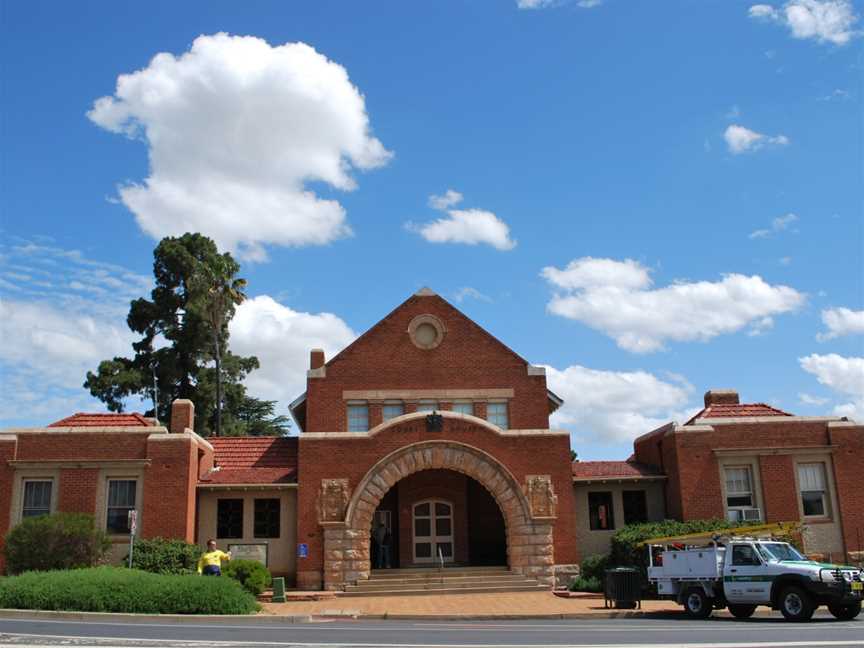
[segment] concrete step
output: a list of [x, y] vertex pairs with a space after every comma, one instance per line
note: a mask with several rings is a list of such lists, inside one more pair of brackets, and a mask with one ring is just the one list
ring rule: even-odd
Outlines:
[[506, 567], [496, 567], [492, 568], [446, 568], [442, 569], [420, 568], [393, 569], [387, 570], [372, 570], [370, 574], [370, 579], [415, 578], [439, 578], [443, 575], [449, 577], [498, 575], [501, 574], [512, 574], [514, 573]]
[[502, 586], [526, 584], [527, 580], [523, 576], [516, 575], [502, 578], [470, 578], [420, 579], [394, 579], [361, 581], [354, 585], [348, 585], [345, 589], [384, 590], [401, 588], [408, 589], [419, 589], [428, 588], [484, 586]]
[[454, 587], [439, 589], [402, 589], [380, 590], [352, 590], [341, 593], [339, 597], [386, 596], [398, 596], [427, 595], [432, 594], [437, 595], [479, 593], [498, 593], [532, 591], [550, 591], [546, 585], [536, 584], [527, 584], [503, 586], [483, 586], [479, 585], [462, 587]]

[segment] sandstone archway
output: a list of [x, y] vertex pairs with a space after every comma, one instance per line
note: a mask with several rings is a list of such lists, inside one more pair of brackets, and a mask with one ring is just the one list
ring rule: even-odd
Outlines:
[[346, 584], [369, 578], [369, 539], [374, 512], [387, 491], [403, 478], [422, 470], [441, 469], [456, 471], [474, 479], [489, 491], [501, 510], [505, 523], [509, 568], [551, 584], [553, 559], [553, 532], [554, 510], [544, 510], [532, 516], [532, 507], [521, 486], [507, 468], [489, 454], [475, 447], [448, 440], [418, 442], [398, 449], [377, 462], [354, 489], [347, 507], [344, 521], [322, 523], [324, 530], [324, 584], [326, 589], [341, 589]]

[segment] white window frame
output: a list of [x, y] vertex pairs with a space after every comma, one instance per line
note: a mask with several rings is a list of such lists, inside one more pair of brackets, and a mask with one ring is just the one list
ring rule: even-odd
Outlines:
[[[824, 461], [808, 461], [796, 463], [796, 476], [798, 481], [799, 499], [801, 506], [802, 517], [806, 519], [826, 519], [831, 517], [830, 510], [830, 496], [827, 467]], [[804, 488], [801, 471], [802, 467], [809, 467], [811, 466], [818, 466], [821, 472], [822, 489]], [[821, 493], [822, 513], [807, 515], [804, 510], [804, 493]]]
[[[349, 401], [346, 407], [346, 428], [348, 432], [367, 432], [369, 429], [369, 407], [368, 402], [362, 401], [353, 402]], [[352, 420], [360, 421], [360, 417], [352, 417], [352, 410], [356, 411], [362, 409], [365, 411], [365, 426], [356, 425], [352, 427]]]
[[55, 496], [55, 480], [52, 478], [26, 477], [21, 480], [21, 493], [20, 520], [30, 517], [25, 515], [25, 511], [27, 510], [26, 503], [27, 485], [33, 483], [48, 483], [50, 487], [49, 492], [48, 509], [39, 508], [33, 510], [44, 510], [45, 512], [38, 515], [49, 515], [54, 512]]
[[440, 411], [440, 403], [438, 400], [430, 399], [424, 399], [417, 402], [417, 412], [427, 412]]
[[[109, 518], [108, 511], [113, 508], [124, 508], [130, 510], [139, 511], [141, 506], [140, 499], [141, 482], [138, 476], [110, 476], [106, 478], [105, 491], [104, 523], [103, 527], [110, 536], [119, 536], [124, 537], [129, 535], [129, 533], [119, 532], [114, 531], [108, 528]], [[132, 482], [135, 486], [133, 491], [134, 495], [134, 501], [132, 507], [124, 506], [111, 506], [110, 502], [111, 486], [112, 482]], [[138, 523], [140, 529], [140, 519]]]
[[[466, 415], [474, 416], [474, 405], [473, 401], [456, 401], [452, 403], [452, 411]], [[464, 409], [468, 411], [460, 411], [459, 407], [460, 408]]]
[[[492, 401], [487, 403], [487, 407], [486, 420], [491, 423], [504, 430], [509, 429], [509, 404], [505, 401]], [[503, 418], [500, 413], [496, 414], [492, 414], [492, 408], [503, 407]]]
[[[382, 422], [384, 422], [405, 414], [405, 404], [402, 400], [398, 401], [394, 400], [392, 401], [385, 401], [382, 405]], [[398, 414], [392, 414], [388, 416], [387, 411], [388, 408], [396, 408], [397, 406], [400, 410]]]
[[[752, 509], [758, 507], [756, 502], [755, 489], [755, 483], [752, 465], [746, 464], [736, 464], [734, 465], [724, 465], [723, 470], [725, 497], [725, 506], [727, 511]], [[749, 487], [749, 491], [729, 491], [729, 480], [726, 473], [731, 470], [742, 470], [746, 471]], [[729, 505], [729, 499], [733, 497], [743, 497], [748, 495], [750, 499], [750, 505]]]

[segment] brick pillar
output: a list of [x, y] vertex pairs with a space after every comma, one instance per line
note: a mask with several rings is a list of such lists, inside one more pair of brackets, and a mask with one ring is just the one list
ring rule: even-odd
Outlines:
[[194, 430], [194, 404], [191, 400], [185, 399], [177, 399], [172, 403], [171, 414], [170, 432], [177, 434], [182, 433], [187, 429]]

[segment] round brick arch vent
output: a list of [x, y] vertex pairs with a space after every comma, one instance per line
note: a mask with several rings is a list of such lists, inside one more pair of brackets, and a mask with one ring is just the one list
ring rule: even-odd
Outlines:
[[403, 478], [420, 471], [439, 469], [459, 472], [475, 480], [488, 490], [500, 508], [505, 522], [509, 568], [545, 583], [551, 583], [553, 559], [553, 519], [532, 517], [530, 505], [522, 488], [507, 468], [486, 452], [465, 444], [444, 440], [421, 442], [400, 448], [377, 462], [367, 473], [351, 494], [344, 521], [322, 523], [324, 534], [324, 586], [330, 590], [341, 589], [347, 584], [368, 578], [370, 570], [369, 541], [374, 512], [387, 491]]

